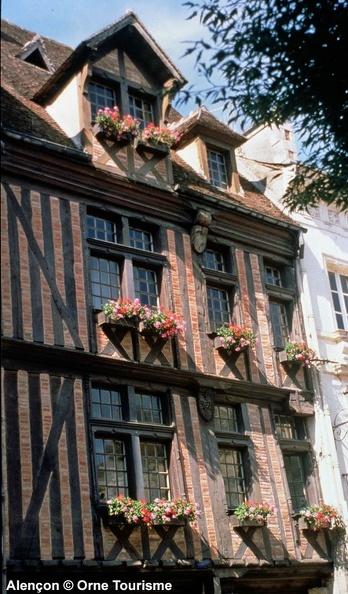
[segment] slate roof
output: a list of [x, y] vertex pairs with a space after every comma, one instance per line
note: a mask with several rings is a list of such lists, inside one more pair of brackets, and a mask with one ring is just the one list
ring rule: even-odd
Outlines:
[[[76, 147], [41, 105], [32, 98], [38, 96], [43, 88], [48, 88], [55, 75], [44, 69], [19, 59], [24, 46], [34, 40], [36, 34], [6, 21], [2, 21], [2, 100], [1, 109], [3, 126], [8, 130], [28, 135], [58, 144], [64, 147], [77, 149]], [[293, 221], [258, 191], [245, 179], [241, 176], [241, 183], [244, 193], [239, 195], [215, 188], [202, 176], [195, 171], [172, 149], [171, 154], [173, 166], [174, 181], [194, 194], [214, 197], [283, 221], [294, 226]], [[184, 137], [196, 133], [201, 128], [210, 131], [211, 135], [237, 146], [246, 140], [220, 121], [205, 108], [200, 108], [183, 119], [174, 108], [170, 108], [169, 120]], [[53, 69], [58, 70], [72, 58], [73, 50], [67, 46], [43, 37], [38, 38]]]

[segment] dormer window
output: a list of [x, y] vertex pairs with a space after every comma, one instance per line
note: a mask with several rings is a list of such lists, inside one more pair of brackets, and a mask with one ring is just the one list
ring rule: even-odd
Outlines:
[[36, 66], [40, 68], [48, 71], [49, 70], [41, 53], [39, 49], [35, 49], [34, 51], [27, 56], [24, 60], [24, 61]]
[[135, 96], [129, 95], [129, 114], [138, 119], [141, 123], [141, 128], [145, 128], [148, 124], [154, 121], [154, 118], [152, 105], [149, 101]]
[[107, 107], [111, 109], [115, 106], [116, 102], [115, 92], [112, 88], [99, 84], [90, 81], [89, 86], [89, 96], [91, 108], [92, 121], [94, 121], [97, 115], [99, 109], [103, 109]]
[[228, 181], [226, 161], [225, 155], [223, 153], [214, 151], [208, 148], [207, 153], [208, 163], [210, 183], [214, 186], [224, 189], [227, 189], [228, 185]]
[[50, 73], [54, 73], [54, 68], [46, 52], [43, 40], [38, 34], [32, 40], [25, 45], [20, 53], [17, 57], [24, 62], [31, 64]]
[[143, 129], [150, 123], [155, 122], [155, 117], [153, 103], [148, 95], [145, 97], [137, 96], [131, 93], [124, 95], [124, 100], [121, 102], [119, 85], [115, 83], [114, 87], [105, 85], [99, 82], [90, 81], [89, 86], [89, 96], [91, 111], [91, 117], [94, 122], [99, 110], [106, 108], [112, 109], [116, 105], [120, 110], [121, 114], [128, 114], [140, 121], [140, 128]]

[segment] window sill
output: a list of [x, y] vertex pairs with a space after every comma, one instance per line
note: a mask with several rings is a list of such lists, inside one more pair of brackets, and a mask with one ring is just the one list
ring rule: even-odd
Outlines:
[[288, 289], [284, 287], [276, 287], [273, 285], [266, 284], [266, 288], [269, 296], [286, 300], [289, 300], [293, 299], [295, 295], [295, 291], [291, 289]]

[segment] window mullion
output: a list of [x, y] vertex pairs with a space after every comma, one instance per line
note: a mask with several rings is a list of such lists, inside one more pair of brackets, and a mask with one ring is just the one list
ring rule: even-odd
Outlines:
[[133, 458], [134, 469], [136, 489], [136, 495], [137, 499], [144, 499], [145, 497], [144, 481], [143, 476], [142, 463], [140, 443], [140, 439], [138, 435], [132, 434], [131, 439]]
[[124, 265], [122, 283], [122, 296], [127, 298], [134, 299], [135, 297], [134, 281], [133, 270], [133, 265], [132, 258], [128, 255], [125, 256]]

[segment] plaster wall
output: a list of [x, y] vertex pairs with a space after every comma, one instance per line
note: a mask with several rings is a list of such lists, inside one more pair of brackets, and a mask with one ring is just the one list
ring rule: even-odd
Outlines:
[[80, 134], [84, 126], [81, 120], [81, 111], [79, 103], [80, 92], [79, 85], [79, 75], [73, 78], [56, 98], [53, 103], [46, 108], [49, 114], [73, 142], [79, 147], [81, 146], [81, 141]]
[[199, 174], [205, 176], [199, 156], [199, 148], [197, 145], [197, 141], [194, 141], [182, 149], [177, 151], [177, 154]]

